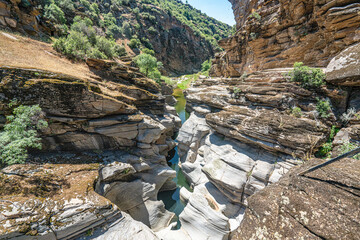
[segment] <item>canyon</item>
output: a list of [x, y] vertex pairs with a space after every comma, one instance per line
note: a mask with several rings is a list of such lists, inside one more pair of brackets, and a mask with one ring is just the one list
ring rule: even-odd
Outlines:
[[[73, 62], [63, 57], [47, 43], [0, 31], [0, 126], [6, 123], [5, 117], [11, 114], [13, 100], [25, 105], [39, 105], [49, 126], [41, 132], [43, 150], [30, 152], [28, 163], [8, 166], [0, 171], [0, 239], [162, 239], [166, 240], [291, 239], [359, 239], [360, 227], [360, 197], [359, 160], [347, 158], [302, 175], [303, 171], [327, 160], [315, 157], [316, 153], [331, 139], [333, 157], [339, 156], [344, 142], [360, 142], [360, 5], [355, 1], [289, 1], [231, 0], [237, 24], [236, 35], [219, 42], [225, 51], [216, 55], [209, 77], [201, 77], [184, 91], [184, 99], [176, 92], [174, 100], [172, 88], [163, 83], [159, 84], [145, 76], [126, 59], [118, 60], [89, 59], [85, 62]], [[290, 80], [289, 74], [295, 61], [314, 67], [321, 67], [326, 75], [326, 84], [318, 88], [308, 89]], [[159, 196], [164, 194], [183, 203], [183, 210], [172, 212]], [[320, 117], [317, 104], [325, 98], [331, 106], [327, 117]], [[181, 183], [179, 174], [183, 174], [189, 186]], [[295, 107], [300, 109], [300, 116], [292, 111]]]

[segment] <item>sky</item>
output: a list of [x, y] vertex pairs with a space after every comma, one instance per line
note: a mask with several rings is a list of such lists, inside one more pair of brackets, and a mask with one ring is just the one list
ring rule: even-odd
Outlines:
[[[233, 25], [235, 24], [234, 15], [231, 7], [231, 3], [227, 0], [188, 0], [189, 4], [205, 13], [209, 16], [228, 24], [232, 26]], [[186, 0], [181, 1], [186, 2]]]

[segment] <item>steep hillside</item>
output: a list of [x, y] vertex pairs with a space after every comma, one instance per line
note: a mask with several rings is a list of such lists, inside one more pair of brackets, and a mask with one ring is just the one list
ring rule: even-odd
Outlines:
[[[115, 52], [115, 56], [134, 55], [144, 51], [153, 50], [157, 59], [163, 63], [165, 71], [169, 74], [179, 75], [199, 71], [203, 62], [214, 55], [214, 51], [218, 48], [217, 40], [228, 36], [231, 27], [209, 17], [188, 5], [176, 0], [168, 1], [108, 0], [94, 1], [63, 0], [54, 2], [43, 0], [21, 1], [2, 1], [0, 3], [0, 26], [12, 30], [16, 30], [45, 40], [50, 36], [65, 37], [73, 31], [81, 32], [82, 36], [75, 36], [79, 38], [86, 36], [92, 44], [92, 34], [103, 37], [109, 40], [114, 39], [119, 46]], [[81, 59], [88, 56], [100, 58], [111, 58], [113, 54], [108, 54], [103, 43], [93, 44], [93, 48], [84, 54], [79, 54]], [[84, 24], [93, 29], [85, 29]], [[77, 26], [73, 24], [81, 22]], [[85, 20], [83, 24], [80, 19]]]

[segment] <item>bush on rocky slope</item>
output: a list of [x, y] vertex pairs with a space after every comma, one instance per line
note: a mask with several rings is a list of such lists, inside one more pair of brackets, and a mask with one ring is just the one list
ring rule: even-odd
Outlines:
[[307, 66], [306, 66], [301, 62], [296, 62], [294, 65], [294, 69], [288, 75], [292, 78], [290, 80], [294, 82], [298, 82], [302, 85], [301, 86], [307, 89], [311, 89], [318, 88], [324, 85], [325, 83], [325, 75], [321, 69], [317, 68], [311, 68]]
[[70, 33], [66, 37], [62, 37], [56, 40], [53, 45], [55, 49], [70, 58], [75, 59], [95, 58], [102, 59], [109, 59], [126, 55], [126, 51], [124, 47], [116, 44], [114, 40], [101, 36], [97, 35], [96, 30], [92, 27], [93, 23], [88, 17], [83, 19], [78, 16], [74, 18], [74, 23], [72, 24]]
[[1, 164], [9, 165], [19, 163], [24, 163], [28, 156], [27, 151], [28, 148], [32, 148], [41, 149], [41, 138], [38, 137], [38, 131], [43, 129], [47, 127], [48, 123], [41, 118], [43, 118], [41, 109], [38, 105], [30, 106], [22, 106], [22, 105], [14, 109], [13, 114], [15, 115], [8, 116], [7, 119], [8, 123], [4, 127], [4, 131], [0, 133], [0, 154]]

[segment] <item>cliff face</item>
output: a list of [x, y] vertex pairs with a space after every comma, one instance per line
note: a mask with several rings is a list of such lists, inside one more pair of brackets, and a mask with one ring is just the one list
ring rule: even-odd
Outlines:
[[360, 15], [358, 14], [360, 6], [357, 0], [333, 1], [283, 1], [231, 0], [237, 24], [237, 32], [233, 37], [221, 40], [220, 44], [226, 51], [217, 55], [212, 70], [212, 76], [226, 76], [233, 77], [240, 76], [245, 72], [250, 73], [259, 70], [280, 67], [290, 67], [296, 62], [303, 62], [307, 65], [325, 67], [336, 54], [359, 40]]

